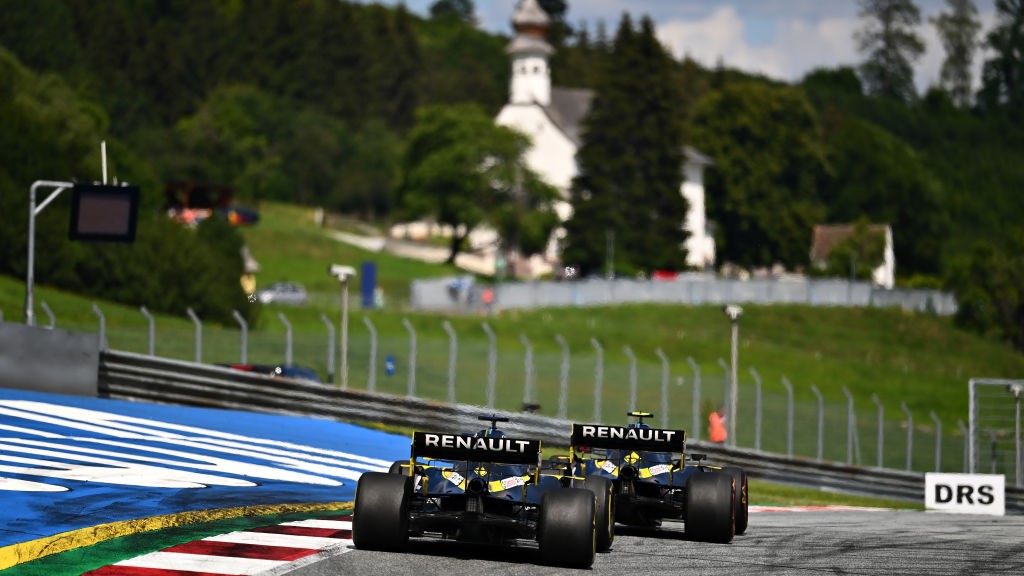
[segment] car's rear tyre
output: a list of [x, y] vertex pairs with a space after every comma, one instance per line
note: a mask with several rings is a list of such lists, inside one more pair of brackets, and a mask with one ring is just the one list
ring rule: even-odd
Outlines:
[[733, 491], [734, 482], [730, 474], [712, 472], [695, 474], [687, 482], [686, 497], [685, 532], [691, 539], [713, 542], [726, 543], [731, 541], [735, 532], [735, 499]]
[[391, 474], [396, 474], [408, 476], [408, 474], [402, 468], [403, 464], [407, 469], [409, 461], [407, 460], [394, 461], [390, 466], [388, 473]]
[[748, 506], [749, 500], [747, 476], [744, 470], [739, 467], [724, 467], [723, 471], [731, 475], [735, 483], [735, 534], [740, 535], [744, 534], [748, 525]]
[[411, 490], [411, 478], [398, 475], [378, 472], [366, 472], [360, 478], [357, 484], [352, 523], [353, 544], [359, 549], [399, 551], [405, 548], [409, 535], [409, 516], [408, 509]]
[[571, 488], [550, 490], [542, 496], [538, 527], [538, 541], [542, 560], [545, 564], [578, 567], [588, 567], [593, 564], [596, 548], [595, 517], [595, 498], [590, 490]]
[[595, 497], [596, 535], [596, 551], [601, 552], [609, 550], [614, 542], [615, 534], [614, 530], [615, 518], [615, 504], [614, 485], [612, 481], [606, 478], [595, 476], [589, 476], [584, 479], [583, 488], [592, 491]]

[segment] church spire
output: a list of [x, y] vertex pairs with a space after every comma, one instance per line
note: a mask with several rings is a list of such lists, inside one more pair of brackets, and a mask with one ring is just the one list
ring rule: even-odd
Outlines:
[[512, 76], [510, 94], [510, 103], [515, 104], [537, 103], [546, 106], [550, 104], [551, 85], [548, 58], [555, 51], [544, 38], [551, 19], [535, 0], [520, 0], [512, 19], [512, 24], [517, 34], [505, 50], [512, 56]]

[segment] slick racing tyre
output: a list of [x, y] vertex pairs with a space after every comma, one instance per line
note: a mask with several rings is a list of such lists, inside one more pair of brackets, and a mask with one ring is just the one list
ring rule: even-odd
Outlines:
[[584, 568], [592, 566], [595, 555], [595, 499], [593, 493], [588, 490], [572, 488], [562, 488], [548, 491], [542, 496], [538, 526], [538, 537], [541, 559], [546, 564]]
[[596, 523], [596, 551], [601, 552], [609, 550], [614, 542], [615, 506], [614, 484], [610, 479], [597, 476], [590, 476], [585, 478], [583, 488], [592, 491], [595, 497]]
[[735, 483], [735, 534], [740, 535], [744, 534], [748, 525], [748, 504], [749, 500], [747, 476], [744, 470], [738, 467], [723, 467], [723, 472], [731, 475]]
[[728, 474], [715, 472], [692, 475], [687, 484], [685, 499], [686, 504], [685, 523], [685, 533], [692, 539], [711, 542], [728, 543], [733, 539], [735, 527], [735, 497], [733, 491], [733, 478]]
[[394, 474], [375, 472], [366, 472], [360, 478], [357, 484], [352, 523], [352, 536], [355, 547], [360, 549], [400, 551], [405, 548], [409, 537], [409, 513], [408, 509], [411, 490], [411, 478]]
[[[407, 471], [409, 460], [402, 460], [400, 461], [396, 461], [391, 464], [388, 473], [391, 474], [396, 474], [408, 476]], [[403, 471], [403, 464], [407, 468]]]

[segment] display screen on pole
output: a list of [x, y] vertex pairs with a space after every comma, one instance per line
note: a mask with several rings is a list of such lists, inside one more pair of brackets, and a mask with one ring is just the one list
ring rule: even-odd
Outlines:
[[135, 238], [139, 198], [139, 188], [134, 186], [91, 184], [74, 184], [69, 234], [70, 240], [128, 242], [133, 242]]

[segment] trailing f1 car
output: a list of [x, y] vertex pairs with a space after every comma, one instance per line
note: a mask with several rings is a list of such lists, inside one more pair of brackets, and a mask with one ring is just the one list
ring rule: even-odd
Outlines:
[[[481, 420], [490, 420], [490, 427], [473, 435], [418, 432], [413, 433], [410, 460], [394, 462], [389, 473], [369, 472], [362, 474], [357, 484], [353, 517], [353, 540], [356, 547], [362, 549], [402, 551], [411, 537], [423, 536], [493, 544], [507, 544], [519, 539], [538, 541], [542, 562], [584, 568], [593, 564], [596, 548], [597, 498], [592, 490], [571, 487], [572, 479], [560, 474], [540, 474], [541, 441], [513, 438], [497, 428], [497, 423], [508, 418], [484, 415]], [[610, 515], [611, 487], [609, 482], [602, 504]]]
[[627, 525], [658, 527], [663, 520], [684, 521], [686, 534], [692, 539], [716, 542], [730, 542], [735, 535], [745, 532], [747, 525], [747, 480], [742, 468], [730, 467], [721, 468], [702, 464], [705, 455], [691, 454], [692, 465], [685, 462], [685, 430], [655, 429], [643, 423], [643, 419], [653, 416], [647, 412], [632, 411], [627, 415], [636, 418], [636, 422], [625, 427], [573, 423], [570, 454], [566, 463], [568, 475], [605, 478], [613, 482], [615, 521]]

